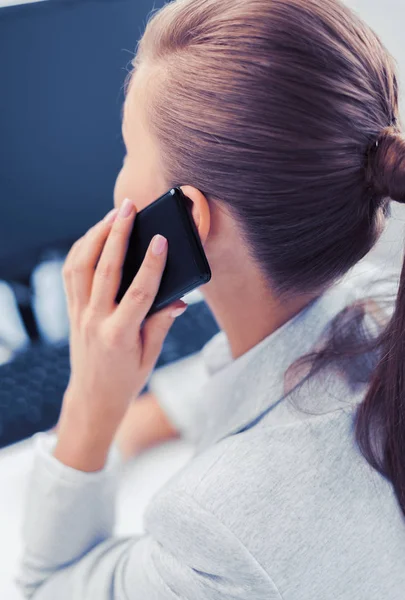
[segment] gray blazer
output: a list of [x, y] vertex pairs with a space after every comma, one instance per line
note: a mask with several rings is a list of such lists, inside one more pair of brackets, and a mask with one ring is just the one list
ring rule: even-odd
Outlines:
[[[35, 462], [28, 493], [24, 533], [26, 546], [18, 584], [27, 598], [43, 600], [405, 600], [405, 523], [390, 484], [366, 463], [355, 444], [353, 434], [353, 413], [365, 390], [353, 393], [333, 369], [295, 388], [303, 373], [296, 360], [315, 346], [331, 318], [353, 298], [353, 287], [344, 281], [314, 303], [302, 313], [237, 360], [231, 361], [226, 339], [221, 332], [201, 354], [200, 385], [192, 397], [173, 401], [173, 394], [162, 398], [162, 405], [177, 426], [197, 445], [194, 459], [155, 496], [145, 515], [145, 536], [126, 539], [112, 538], [119, 461], [113, 451], [105, 471], [94, 474], [79, 473], [59, 463], [52, 455], [53, 438], [43, 435], [38, 439]], [[350, 281], [358, 291], [361, 280], [353, 276]]]

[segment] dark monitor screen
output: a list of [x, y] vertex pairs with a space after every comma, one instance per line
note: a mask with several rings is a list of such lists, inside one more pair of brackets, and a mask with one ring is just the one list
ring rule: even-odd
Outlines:
[[[0, 278], [8, 279], [26, 276], [44, 249], [69, 245], [112, 207], [114, 182], [121, 165], [124, 151], [121, 135], [121, 115], [124, 82], [139, 39], [152, 6], [152, 0], [47, 0], [42, 2], [0, 8]], [[164, 4], [153, 0], [154, 7]]]

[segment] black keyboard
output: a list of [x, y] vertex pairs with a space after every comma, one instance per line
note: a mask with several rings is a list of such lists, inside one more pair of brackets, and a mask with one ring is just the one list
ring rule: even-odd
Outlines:
[[[44, 431], [54, 426], [58, 420], [63, 396], [70, 376], [69, 349], [68, 344], [56, 345], [44, 345], [36, 344], [17, 354], [11, 362], [0, 366], [0, 447], [19, 441], [40, 431]], [[210, 311], [203, 301], [189, 306], [185, 314], [176, 320], [165, 341], [157, 366], [160, 367], [199, 351], [218, 331], [218, 327]]]

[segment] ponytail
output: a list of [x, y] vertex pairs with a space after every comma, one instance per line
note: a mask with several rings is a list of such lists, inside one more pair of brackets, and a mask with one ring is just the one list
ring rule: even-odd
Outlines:
[[[400, 278], [399, 290], [393, 315], [380, 340], [380, 360], [373, 374], [368, 392], [357, 413], [356, 428], [356, 438], [363, 455], [374, 468], [391, 481], [402, 511], [405, 516], [405, 261]], [[405, 202], [405, 141], [401, 135], [388, 128], [377, 144], [372, 166], [373, 178], [378, 196], [384, 195], [400, 202]]]
[[371, 385], [365, 398], [358, 410], [356, 426], [356, 438], [362, 453], [372, 466], [391, 481], [398, 499], [401, 508], [405, 516], [405, 263], [401, 274], [399, 291], [393, 316], [381, 340], [381, 358], [373, 375]]

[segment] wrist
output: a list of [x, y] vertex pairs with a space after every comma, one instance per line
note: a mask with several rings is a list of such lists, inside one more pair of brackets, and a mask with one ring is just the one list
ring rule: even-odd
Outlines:
[[54, 457], [62, 463], [76, 470], [87, 472], [95, 472], [103, 469], [107, 461], [109, 451], [115, 435], [115, 429], [110, 423], [90, 421], [85, 414], [79, 414], [79, 411], [70, 410], [68, 398], [65, 398], [61, 416], [59, 420], [57, 434], [57, 441], [55, 449], [53, 453]]
[[73, 434], [68, 440], [65, 436], [59, 434], [57, 442], [53, 454], [56, 459], [63, 464], [71, 468], [76, 470], [90, 473], [102, 470], [105, 466], [107, 461], [110, 445], [103, 444], [99, 446], [94, 444], [94, 440], [78, 438]]
[[88, 391], [75, 390], [69, 386], [65, 393], [60, 420], [78, 429], [83, 435], [97, 437], [102, 439], [114, 436], [126, 411], [120, 411], [116, 405], [109, 406], [108, 398], [97, 396]]

